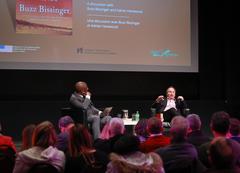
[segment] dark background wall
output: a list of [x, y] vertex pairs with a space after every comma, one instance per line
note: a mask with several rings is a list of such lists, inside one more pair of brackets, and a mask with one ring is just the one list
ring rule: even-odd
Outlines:
[[203, 0], [199, 0], [199, 73], [169, 73], [139, 72], [121, 72], [77, 71], [52, 71], [30, 70], [0, 70], [0, 77], [1, 81], [0, 88], [0, 120], [6, 133], [13, 136], [17, 140], [21, 138], [20, 134], [23, 127], [27, 124], [32, 122], [36, 123], [47, 119], [56, 124], [59, 117], [61, 107], [67, 106], [69, 97], [73, 91], [74, 83], [80, 80], [87, 82], [93, 95], [92, 98], [97, 107], [114, 106], [115, 114], [124, 108], [129, 109], [130, 113], [139, 110], [143, 116], [147, 117], [150, 113], [149, 107], [154, 99], [160, 94], [164, 94], [166, 89], [170, 85], [176, 86], [177, 91], [177, 95], [183, 95], [188, 102], [191, 112], [198, 113], [207, 124], [212, 112], [219, 110], [226, 110], [234, 116], [239, 116], [239, 104], [238, 99], [240, 95], [237, 90], [240, 86], [238, 80], [235, 66], [237, 66], [231, 53], [232, 25], [231, 20], [231, 1]]

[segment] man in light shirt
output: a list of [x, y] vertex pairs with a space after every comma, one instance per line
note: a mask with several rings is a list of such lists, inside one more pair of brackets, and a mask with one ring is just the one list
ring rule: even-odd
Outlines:
[[162, 95], [158, 96], [154, 103], [152, 104], [152, 108], [155, 108], [156, 110], [156, 114], [163, 114], [163, 121], [166, 122], [171, 122], [172, 118], [177, 115], [184, 115], [184, 111], [187, 107], [187, 105], [183, 97], [184, 96], [178, 96], [176, 99], [176, 89], [172, 86], [170, 86], [166, 91], [166, 98]]

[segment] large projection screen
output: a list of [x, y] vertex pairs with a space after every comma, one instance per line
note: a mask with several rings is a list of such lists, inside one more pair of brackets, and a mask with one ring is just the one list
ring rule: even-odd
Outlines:
[[197, 0], [87, 0], [0, 0], [0, 69], [25, 69], [48, 70], [79, 70], [102, 71], [137, 71], [160, 72], [198, 72], [198, 41]]

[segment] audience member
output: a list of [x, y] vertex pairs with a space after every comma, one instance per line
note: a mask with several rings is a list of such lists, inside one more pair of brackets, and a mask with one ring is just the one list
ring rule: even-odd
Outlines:
[[205, 168], [198, 159], [197, 151], [195, 147], [191, 144], [186, 141], [187, 137], [187, 131], [189, 127], [189, 123], [188, 123], [187, 119], [181, 116], [176, 116], [172, 119], [171, 124], [170, 132], [171, 138], [171, 144], [168, 146], [161, 148], [160, 148], [155, 151], [162, 157], [164, 166], [166, 173], [185, 172], [189, 172], [189, 170], [191, 170], [190, 172], [193, 173], [202, 172], [206, 169]]
[[[230, 116], [227, 112], [221, 111], [217, 111], [219, 112], [214, 112], [211, 117], [210, 124], [210, 128], [214, 138], [219, 137], [226, 137], [227, 134], [229, 130], [230, 123], [229, 118], [230, 120]], [[198, 152], [199, 158], [204, 165], [208, 168], [210, 168], [210, 164], [208, 158], [208, 151], [210, 144], [210, 142], [206, 142], [199, 147]]]
[[156, 114], [164, 113], [163, 114], [163, 118], [165, 122], [171, 122], [171, 120], [174, 116], [179, 115], [185, 115], [185, 113], [184, 111], [187, 107], [187, 105], [183, 97], [184, 96], [178, 96], [176, 99], [176, 89], [172, 86], [171, 86], [167, 88], [166, 93], [166, 98], [162, 95], [158, 96], [154, 103], [152, 104], [152, 108], [155, 108], [156, 110]]
[[186, 117], [189, 123], [188, 135], [187, 136], [187, 141], [192, 144], [196, 147], [198, 147], [204, 143], [209, 142], [211, 139], [201, 131], [201, 124], [202, 126], [201, 120], [199, 116], [200, 115], [194, 114], [190, 114]]
[[19, 152], [17, 156], [15, 166], [13, 172], [14, 173], [27, 173], [35, 164], [42, 163], [46, 163], [50, 164], [56, 168], [59, 172], [63, 172], [64, 171], [65, 161], [65, 157], [64, 153], [56, 148], [52, 147], [55, 145], [56, 141], [56, 132], [54, 127], [52, 123], [48, 121], [41, 122], [43, 123], [38, 124], [34, 130], [32, 140], [32, 147], [26, 150]]
[[20, 150], [21, 151], [28, 149], [32, 147], [32, 140], [33, 132], [36, 126], [35, 124], [30, 124], [26, 126], [25, 126], [22, 132], [22, 142]]
[[102, 116], [102, 111], [101, 111], [94, 106], [91, 100], [91, 94], [88, 90], [88, 87], [86, 82], [85, 82], [80, 81], [75, 84], [75, 92], [71, 95], [70, 100], [70, 104], [75, 108], [79, 109], [86, 110], [87, 116], [87, 121], [92, 124], [92, 126], [91, 124], [94, 139], [96, 139], [99, 137], [100, 133], [100, 128], [101, 124], [106, 124], [111, 118], [112, 117], [108, 115], [106, 116]]
[[66, 115], [66, 116], [61, 117], [58, 122], [58, 126], [60, 130], [60, 132], [57, 136], [57, 140], [56, 145], [57, 148], [65, 153], [66, 153], [68, 149], [69, 134], [69, 130], [73, 125], [74, 127], [74, 122], [72, 118], [70, 116]]
[[162, 133], [163, 131], [162, 122], [159, 118], [153, 117], [152, 117], [148, 119], [147, 124], [147, 130], [150, 136], [149, 137], [146, 141], [140, 144], [140, 150], [145, 153], [151, 152], [161, 147], [164, 147], [170, 144], [170, 138], [163, 135]]
[[[99, 139], [95, 140], [94, 145], [94, 147], [100, 150], [105, 152], [107, 154], [111, 153], [113, 150], [114, 152], [113, 147], [116, 141], [124, 134], [125, 130], [125, 128], [124, 123], [122, 119], [117, 117], [113, 117], [109, 122], [109, 124], [105, 132], [104, 131], [105, 135], [104, 140], [103, 139]], [[108, 137], [108, 138], [106, 137], [107, 135]]]
[[209, 149], [209, 160], [212, 166], [210, 170], [209, 168], [206, 172], [207, 173], [238, 173], [240, 172], [240, 168], [236, 166], [236, 159], [235, 159], [231, 142], [231, 140], [223, 137], [215, 137], [211, 142]]
[[16, 153], [16, 149], [15, 145], [10, 136], [7, 136], [3, 135], [2, 127], [0, 122], [0, 172], [3, 173], [12, 173], [15, 163]]
[[11, 147], [16, 153], [16, 147], [12, 139], [12, 137], [4, 135], [3, 132], [2, 126], [0, 122], [0, 147], [2, 145]]
[[235, 140], [240, 143], [240, 121], [236, 118], [230, 118], [230, 127], [229, 131], [230, 137], [231, 139]]
[[143, 119], [140, 119], [137, 123], [134, 128], [134, 131], [137, 137], [139, 138], [140, 142], [141, 143], [145, 141], [146, 141], [146, 140], [149, 136], [147, 129], [147, 119], [145, 118], [141, 118]]
[[137, 136], [131, 135], [125, 135], [120, 138], [114, 145], [114, 147], [115, 153], [111, 153], [110, 158], [111, 162], [108, 164], [106, 173], [159, 173], [164, 173], [164, 170], [161, 158], [155, 153], [151, 153], [145, 154], [139, 151], [138, 147], [139, 149], [140, 142]]
[[109, 162], [107, 155], [100, 151], [93, 148], [92, 143], [92, 137], [87, 128], [81, 124], [77, 124], [71, 128], [69, 134], [69, 152], [67, 153], [66, 162], [65, 173], [79, 173], [81, 172], [86, 173], [90, 173], [95, 172], [100, 173], [105, 172], [107, 163]]

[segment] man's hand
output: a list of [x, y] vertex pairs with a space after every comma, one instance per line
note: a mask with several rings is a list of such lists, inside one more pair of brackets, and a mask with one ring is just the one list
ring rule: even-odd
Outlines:
[[179, 96], [176, 98], [182, 101], [184, 100], [183, 96]]
[[89, 91], [85, 94], [91, 96], [91, 93]]
[[89, 92], [86, 93], [86, 98], [90, 99], [91, 97], [91, 93]]
[[157, 104], [158, 103], [163, 100], [164, 100], [164, 96], [162, 95], [158, 96], [158, 98], [156, 100]]
[[101, 111], [99, 111], [98, 114], [99, 116], [104, 113]]

